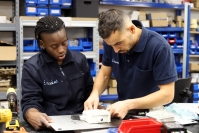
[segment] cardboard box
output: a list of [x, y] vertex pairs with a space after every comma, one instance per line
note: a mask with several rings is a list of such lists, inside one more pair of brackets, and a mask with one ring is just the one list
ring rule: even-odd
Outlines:
[[138, 18], [138, 20], [143, 21], [141, 20], [146, 20], [146, 15], [139, 15]]
[[0, 61], [12, 61], [16, 60], [16, 46], [0, 46]]
[[111, 87], [117, 87], [117, 83], [115, 79], [110, 79], [109, 82], [108, 86]]
[[151, 20], [151, 26], [154, 27], [168, 27], [168, 21], [166, 20]]
[[142, 20], [141, 22], [144, 27], [150, 27], [150, 23], [149, 20]]
[[176, 25], [173, 21], [169, 21], [168, 24], [172, 26], [170, 27], [176, 27]]
[[176, 16], [175, 19], [177, 21], [182, 21], [182, 16]]
[[167, 20], [167, 13], [166, 12], [163, 12], [159, 13], [151, 13], [151, 20]]
[[190, 71], [199, 71], [199, 63], [190, 63]]
[[196, 2], [193, 2], [195, 8], [199, 8], [199, 1], [194, 1]]
[[117, 88], [115, 87], [109, 87], [108, 92], [108, 94], [117, 94]]

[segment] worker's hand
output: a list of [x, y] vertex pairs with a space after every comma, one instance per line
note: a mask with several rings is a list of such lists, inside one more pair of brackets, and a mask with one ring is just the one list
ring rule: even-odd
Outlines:
[[97, 109], [98, 107], [99, 101], [99, 97], [97, 93], [92, 93], [89, 97], [84, 103], [84, 110], [88, 110]]
[[26, 114], [26, 118], [29, 123], [36, 129], [34, 130], [37, 130], [45, 128], [50, 128], [49, 122], [50, 124], [52, 121], [52, 119], [44, 113], [42, 113], [35, 109], [32, 108], [28, 110]]
[[121, 119], [123, 119], [125, 117], [129, 110], [128, 105], [126, 101], [119, 101], [115, 103], [110, 106], [105, 110], [108, 110], [110, 113], [112, 118], [113, 117], [117, 117]]

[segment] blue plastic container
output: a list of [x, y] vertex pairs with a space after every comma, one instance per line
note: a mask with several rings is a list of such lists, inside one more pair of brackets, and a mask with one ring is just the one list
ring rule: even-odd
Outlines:
[[72, 0], [61, 0], [61, 7], [71, 7], [72, 3]]
[[37, 16], [44, 16], [48, 15], [48, 8], [37, 8]]
[[199, 84], [193, 84], [193, 91], [199, 91]]
[[96, 63], [93, 62], [93, 60], [89, 59], [87, 60], [90, 68], [90, 72], [91, 76], [95, 77], [96, 75]]
[[49, 14], [53, 16], [61, 16], [61, 9], [59, 8], [50, 8], [49, 10]]
[[36, 43], [37, 45], [36, 40], [24, 40], [23, 43], [24, 52], [35, 52], [36, 48]]
[[47, 6], [49, 4], [48, 0], [38, 0], [37, 4], [38, 2], [38, 6]]
[[82, 42], [81, 44], [79, 39], [75, 39], [77, 40], [69, 40], [68, 43], [68, 48], [69, 50], [78, 51], [83, 51]]
[[80, 43], [82, 43], [83, 51], [92, 51], [92, 44], [93, 46], [92, 39], [90, 38], [82, 38], [81, 40], [80, 38]]
[[197, 93], [193, 93], [193, 99], [198, 99], [199, 97], [199, 92]]
[[37, 14], [37, 8], [35, 7], [26, 7], [26, 15], [29, 16], [36, 16]]
[[26, 0], [26, 5], [31, 6], [36, 6], [37, 2], [37, 0]]
[[170, 32], [169, 34], [169, 38], [175, 38], [176, 37], [176, 33], [174, 32]]
[[61, 3], [61, 1], [63, 0], [50, 0], [50, 4], [49, 2], [50, 6], [61, 6], [62, 1]]

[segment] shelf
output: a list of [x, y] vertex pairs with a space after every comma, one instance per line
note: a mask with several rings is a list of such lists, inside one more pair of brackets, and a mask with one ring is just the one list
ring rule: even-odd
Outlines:
[[101, 0], [100, 4], [103, 5], [107, 5], [122, 6], [126, 6], [135, 7], [139, 7], [154, 8], [167, 8], [180, 9], [184, 9], [184, 5], [180, 4], [170, 4], [160, 3], [144, 2], [138, 2], [126, 1], [122, 1], [106, 0]]
[[199, 55], [189, 55], [189, 57], [199, 57]]
[[118, 100], [118, 95], [114, 94], [115, 95], [101, 95], [100, 97], [100, 101], [114, 101]]
[[173, 53], [176, 54], [182, 54], [183, 53], [183, 49], [172, 49]]
[[[29, 58], [38, 53], [39, 52], [23, 52], [22, 59], [25, 60], [29, 59]], [[96, 53], [92, 51], [93, 52], [80, 52], [85, 55], [87, 59], [92, 59], [96, 58]]]
[[6, 96], [6, 92], [0, 92], [0, 101], [3, 100], [7, 100]]
[[[66, 27], [97, 27], [98, 23], [97, 18], [81, 18], [65, 17], [58, 17], [64, 21]], [[22, 24], [24, 26], [36, 26], [37, 21], [42, 17], [35, 17], [25, 16], [21, 16]]]
[[0, 31], [16, 31], [16, 25], [13, 23], [0, 23]]
[[0, 61], [0, 66], [16, 66], [16, 61]]
[[184, 30], [184, 28], [180, 27], [151, 27], [147, 28], [147, 29], [155, 31], [159, 31], [170, 32], [168, 31], [174, 32], [172, 31], [179, 32], [183, 32]]
[[199, 11], [199, 8], [191, 8], [191, 10], [198, 11]]
[[199, 34], [199, 31], [190, 31], [191, 34]]

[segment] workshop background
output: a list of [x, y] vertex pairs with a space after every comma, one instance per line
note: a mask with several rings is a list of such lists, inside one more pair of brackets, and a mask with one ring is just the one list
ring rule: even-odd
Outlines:
[[[103, 52], [102, 40], [99, 36], [97, 31], [98, 25], [97, 21], [98, 15], [102, 12], [112, 8], [120, 9], [126, 12], [130, 16], [132, 20], [140, 20], [144, 26], [158, 33], [163, 36], [171, 46], [175, 57], [176, 67], [179, 78], [185, 78], [192, 77], [190, 90], [192, 94], [187, 102], [199, 103], [199, 21], [199, 0], [128, 0], [0, 0], [0, 105], [6, 108], [10, 108], [11, 101], [8, 101], [7, 97], [9, 93], [7, 89], [12, 88], [12, 97], [15, 103], [14, 105], [12, 100], [12, 105], [17, 113], [20, 121], [22, 120], [22, 116], [20, 104], [21, 94], [21, 83], [22, 67], [24, 62], [39, 51], [37, 46], [37, 42], [34, 37], [34, 30], [36, 23], [42, 16], [49, 15], [53, 15], [61, 17], [65, 23], [69, 40], [69, 49], [81, 52], [86, 56], [91, 69], [91, 73], [94, 79], [100, 68]], [[100, 96], [100, 100], [107, 104], [117, 100], [117, 84], [114, 78], [114, 73], [113, 73], [106, 91]]]

